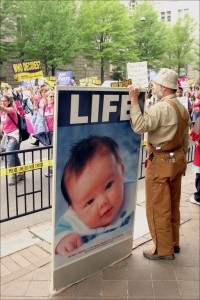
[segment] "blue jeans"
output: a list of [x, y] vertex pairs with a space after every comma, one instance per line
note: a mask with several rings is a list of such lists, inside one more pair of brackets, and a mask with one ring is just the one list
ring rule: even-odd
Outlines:
[[192, 122], [196, 122], [197, 118], [200, 117], [200, 111], [198, 112], [194, 112], [192, 118]]
[[22, 107], [25, 113], [29, 113], [30, 111], [31, 115], [33, 115], [33, 111], [31, 107], [28, 106], [28, 99], [24, 99], [22, 102]]
[[[12, 151], [15, 150], [19, 150], [20, 146], [20, 143], [13, 137], [9, 137], [8, 135], [7, 140], [8, 138], [6, 145], [6, 152]], [[9, 155], [8, 154], [7, 159], [8, 167], [12, 167], [19, 166], [21, 165], [20, 158], [19, 160], [18, 154], [14, 154], [16, 153]]]
[[196, 191], [194, 194], [194, 199], [199, 202], [200, 202], [200, 174], [198, 173], [196, 173], [195, 183]]

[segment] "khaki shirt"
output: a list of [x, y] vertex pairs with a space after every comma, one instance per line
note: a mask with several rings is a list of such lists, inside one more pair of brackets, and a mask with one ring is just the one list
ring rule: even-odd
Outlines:
[[[159, 147], [163, 146], [173, 139], [178, 127], [178, 121], [177, 114], [174, 108], [170, 104], [162, 101], [168, 99], [172, 99], [178, 107], [182, 116], [183, 116], [184, 108], [183, 106], [177, 98], [175, 94], [172, 94], [165, 97], [159, 102], [146, 111], [143, 116], [139, 106], [139, 104], [132, 107], [130, 113], [130, 118], [131, 126], [134, 131], [139, 134], [144, 134], [142, 133], [148, 132], [148, 139], [151, 144], [155, 147]], [[189, 129], [190, 121], [189, 121], [183, 137], [182, 146], [186, 154], [189, 143]]]

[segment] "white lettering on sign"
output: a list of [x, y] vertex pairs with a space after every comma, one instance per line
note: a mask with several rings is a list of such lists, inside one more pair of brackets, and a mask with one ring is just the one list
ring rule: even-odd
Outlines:
[[[130, 103], [129, 96], [127, 95], [123, 95], [120, 99], [119, 95], [104, 95], [103, 101], [101, 102], [102, 104], [100, 104], [100, 95], [93, 95], [92, 97], [91, 110], [91, 115], [80, 116], [79, 114], [79, 110], [80, 102], [79, 95], [75, 94], [71, 96], [71, 99], [70, 124], [82, 124], [102, 122], [110, 122], [111, 116], [115, 115], [115, 119], [119, 118], [119, 121], [126, 121], [130, 119]], [[103, 107], [99, 106], [103, 105]]]

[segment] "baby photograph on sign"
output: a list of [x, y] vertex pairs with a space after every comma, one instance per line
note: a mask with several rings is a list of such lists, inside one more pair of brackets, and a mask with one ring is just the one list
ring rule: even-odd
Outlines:
[[[136, 196], [136, 190], [138, 170], [139, 152], [141, 140], [141, 136], [136, 134], [131, 130], [129, 121], [130, 117], [130, 102], [128, 96], [127, 89], [99, 88], [89, 88], [82, 90], [71, 88], [65, 89], [59, 86], [57, 108], [56, 145], [54, 144], [55, 173], [54, 190], [55, 205], [54, 210], [54, 269], [58, 270], [86, 259], [108, 249], [133, 237], [133, 230]], [[141, 103], [143, 103], [145, 93], [141, 93]]]
[[81, 140], [74, 145], [71, 150], [70, 156], [65, 166], [62, 177], [61, 184], [62, 193], [68, 205], [68, 209], [66, 211], [58, 221], [56, 228], [56, 254], [69, 255], [72, 250], [76, 249], [103, 234], [109, 233], [123, 226], [127, 225], [133, 216], [133, 212], [131, 208], [126, 207], [127, 205], [124, 194], [124, 165], [121, 156], [119, 146], [113, 139], [108, 136], [97, 136], [93, 135]]

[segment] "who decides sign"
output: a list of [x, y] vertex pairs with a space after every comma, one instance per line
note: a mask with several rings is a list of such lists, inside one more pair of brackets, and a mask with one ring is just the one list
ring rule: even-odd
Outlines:
[[[106, 88], [72, 87], [56, 86], [56, 99], [54, 135], [54, 167], [53, 200], [54, 205], [53, 214], [53, 279], [52, 290], [56, 293], [69, 286], [130, 255], [132, 251], [133, 231], [136, 203], [136, 193], [141, 136], [133, 132], [130, 125], [130, 102], [127, 88]], [[140, 92], [140, 106], [142, 111], [145, 97], [145, 89]]]

